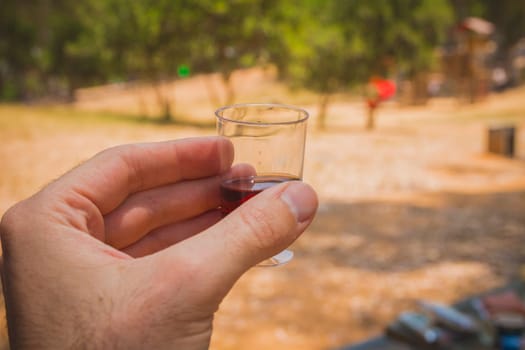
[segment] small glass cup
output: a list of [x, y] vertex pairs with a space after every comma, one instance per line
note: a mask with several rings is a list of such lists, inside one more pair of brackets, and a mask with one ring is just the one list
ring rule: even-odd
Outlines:
[[[293, 106], [278, 104], [254, 104], [239, 104], [222, 107], [216, 111], [218, 134], [230, 139], [234, 147], [233, 172], [221, 183], [221, 210], [225, 216], [253, 196], [274, 185], [287, 181], [302, 180], [307, 120], [309, 116], [305, 110]], [[289, 262], [293, 257], [293, 251], [285, 250], [262, 262], [257, 266], [277, 266]]]

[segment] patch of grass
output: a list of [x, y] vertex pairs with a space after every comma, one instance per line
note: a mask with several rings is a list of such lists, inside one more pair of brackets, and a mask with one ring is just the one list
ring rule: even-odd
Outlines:
[[185, 116], [180, 115], [174, 116], [172, 120], [168, 120], [160, 118], [142, 117], [134, 115], [114, 112], [86, 111], [66, 106], [31, 106], [8, 104], [0, 104], [0, 135], [13, 130], [25, 129], [29, 127], [34, 127], [36, 122], [41, 129], [48, 127], [61, 129], [87, 127], [127, 125], [125, 126], [164, 125], [170, 125], [210, 129], [215, 127], [215, 120], [210, 121], [194, 120]]

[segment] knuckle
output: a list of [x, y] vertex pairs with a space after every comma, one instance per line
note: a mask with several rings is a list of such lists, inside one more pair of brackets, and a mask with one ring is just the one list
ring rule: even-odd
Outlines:
[[133, 189], [141, 189], [144, 185], [144, 180], [142, 176], [142, 164], [134, 155], [140, 148], [140, 144], [125, 144], [111, 147], [99, 153], [98, 157], [109, 160], [108, 164], [112, 164], [117, 169], [121, 169], [123, 168], [127, 170], [128, 176], [129, 187]]
[[13, 212], [17, 209], [13, 208], [10, 208], [10, 209], [6, 211], [2, 218], [0, 222], [0, 234], [3, 236], [8, 231], [11, 224], [15, 219], [16, 214]]
[[16, 230], [16, 226], [22, 222], [24, 222], [24, 218], [27, 214], [24, 211], [23, 206], [26, 204], [23, 200], [6, 211], [1, 219], [0, 224], [0, 235], [3, 240], [12, 232]]

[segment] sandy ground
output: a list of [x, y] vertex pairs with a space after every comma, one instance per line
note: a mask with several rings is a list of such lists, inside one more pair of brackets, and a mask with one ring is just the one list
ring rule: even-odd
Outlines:
[[[475, 106], [460, 106], [452, 100], [433, 102], [425, 107], [401, 108], [392, 103], [380, 109], [376, 131], [363, 131], [364, 111], [361, 103], [338, 101], [330, 108], [327, 131], [309, 130], [304, 178], [319, 192], [320, 208], [316, 220], [302, 237], [291, 247], [297, 256], [289, 265], [277, 268], [253, 268], [241, 279], [223, 303], [215, 319], [212, 349], [332, 349], [377, 334], [402, 311], [411, 308], [415, 299], [421, 298], [447, 302], [499, 285], [520, 274], [525, 257], [525, 88], [500, 95], [495, 95]], [[75, 120], [63, 109], [47, 111], [43, 116], [32, 109], [15, 106], [0, 106], [0, 134], [3, 140], [0, 155], [4, 170], [0, 176], [0, 213], [71, 167], [104, 148], [121, 143], [214, 134], [212, 129], [163, 125], [134, 120], [103, 122], [85, 118]], [[517, 156], [511, 159], [485, 153], [487, 126], [500, 122], [510, 122], [517, 127]], [[121, 86], [119, 92], [119, 102], [112, 101], [102, 93], [90, 101], [89, 92], [75, 108], [85, 110], [106, 109], [123, 112], [133, 99]], [[245, 89], [239, 100], [267, 101], [273, 86], [267, 82], [267, 76], [250, 72], [247, 86], [261, 86], [260, 99], [254, 100], [258, 90]], [[191, 103], [199, 101], [196, 118], [211, 118], [213, 107], [202, 99], [183, 98], [189, 104], [179, 103], [179, 110], [188, 112]], [[180, 89], [203, 95], [202, 80], [197, 79]], [[294, 98], [312, 112], [315, 125], [315, 105]], [[275, 87], [278, 102], [286, 102], [280, 87]]]

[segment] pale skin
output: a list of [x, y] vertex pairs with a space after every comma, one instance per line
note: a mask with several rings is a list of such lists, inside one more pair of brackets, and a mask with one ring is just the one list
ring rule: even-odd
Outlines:
[[318, 205], [316, 194], [308, 185], [298, 182], [285, 183], [262, 192], [223, 219], [218, 211], [220, 180], [230, 170], [233, 154], [232, 145], [225, 139], [212, 137], [120, 146], [102, 152], [64, 175], [31, 197], [19, 203], [6, 212], [0, 225], [3, 252], [2, 275], [11, 348], [19, 349], [207, 349], [211, 338], [213, 316], [222, 300], [243, 273], [258, 263], [282, 250], [299, 237], [312, 220]]

